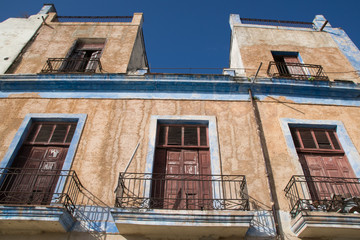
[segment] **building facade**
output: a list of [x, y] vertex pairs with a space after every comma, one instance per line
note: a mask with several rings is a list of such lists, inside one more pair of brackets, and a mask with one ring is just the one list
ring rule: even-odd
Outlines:
[[[118, 239], [301, 239], [312, 237], [330, 239], [356, 238], [360, 231], [359, 224], [360, 167], [359, 111], [360, 99], [359, 76], [360, 52], [341, 29], [331, 27], [323, 16], [316, 16], [314, 23], [278, 22], [241, 18], [237, 15], [230, 15], [231, 30], [230, 65], [221, 75], [183, 74], [161, 74], [151, 73], [148, 66], [142, 29], [143, 17], [139, 12], [130, 17], [66, 17], [58, 15], [53, 5], [45, 5], [39, 14], [29, 17], [42, 19], [36, 28], [33, 23], [29, 36], [15, 47], [7, 49], [12, 63], [3, 66], [0, 96], [1, 113], [0, 140], [1, 175], [0, 184], [0, 234], [8, 239]], [[6, 30], [11, 28], [0, 26], [0, 32]]]

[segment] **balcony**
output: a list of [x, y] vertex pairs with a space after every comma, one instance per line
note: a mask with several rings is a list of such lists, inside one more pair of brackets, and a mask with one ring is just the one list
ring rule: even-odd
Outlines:
[[212, 235], [222, 237], [228, 237], [234, 235], [243, 237], [248, 229], [251, 221], [253, 217], [253, 213], [249, 209], [249, 203], [245, 176], [239, 175], [182, 175], [139, 173], [121, 173], [116, 191], [116, 203], [117, 211], [112, 213], [119, 231], [122, 234], [145, 234], [148, 236], [160, 237], [155, 235], [162, 232], [170, 232], [175, 235], [191, 237], [199, 236]]
[[295, 63], [276, 62], [272, 61], [271, 61], [269, 64], [267, 71], [268, 76], [269, 76], [273, 78], [286, 78], [304, 80], [322, 80], [326, 81], [330, 79], [326, 76], [326, 75], [321, 65]]
[[46, 62], [42, 70], [41, 69], [41, 73], [94, 73], [98, 71], [102, 72], [102, 68], [101, 63], [99, 58], [49, 58]]
[[292, 217], [292, 230], [296, 233], [298, 237], [324, 237], [328, 236], [349, 237], [358, 236], [360, 232], [360, 179], [356, 178], [343, 178], [314, 176], [293, 176], [285, 188], [285, 195], [288, 199], [290, 204], [290, 213]]
[[19, 230], [26, 232], [65, 232], [76, 229], [89, 232], [93, 235], [103, 232], [103, 226], [110, 214], [109, 207], [85, 189], [74, 171], [47, 170], [16, 168], [2, 168], [0, 171], [0, 228], [1, 232], [15, 232]]
[[[116, 200], [116, 207], [123, 208], [142, 209], [146, 208], [151, 209], [195, 210], [249, 210], [249, 203], [247, 194], [246, 181], [245, 176], [239, 175], [181, 175], [138, 173], [128, 173], [120, 176]], [[147, 190], [151, 189], [151, 194]]]

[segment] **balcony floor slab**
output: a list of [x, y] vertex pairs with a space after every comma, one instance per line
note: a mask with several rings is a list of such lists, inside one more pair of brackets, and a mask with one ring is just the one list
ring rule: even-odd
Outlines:
[[50, 206], [0, 206], [0, 232], [4, 234], [5, 233], [25, 233], [48, 232], [66, 232], [70, 229], [74, 222], [74, 220], [64, 207]]
[[[152, 238], [157, 238], [159, 237], [172, 239], [183, 238], [190, 238], [207, 236], [218, 237], [228, 237], [233, 236], [244, 237], [250, 226], [250, 223], [254, 215], [253, 211], [242, 211], [220, 210], [215, 211], [185, 210], [162, 210], [158, 209], [146, 210], [136, 210], [114, 209], [112, 212], [117, 227], [120, 234], [127, 235], [141, 235]], [[168, 236], [162, 235], [166, 232]]]
[[360, 234], [360, 214], [346, 213], [324, 212], [308, 212], [300, 212], [291, 222], [291, 229], [298, 237], [303, 238], [309, 237], [316, 238], [324, 237], [335, 238], [358, 239]]

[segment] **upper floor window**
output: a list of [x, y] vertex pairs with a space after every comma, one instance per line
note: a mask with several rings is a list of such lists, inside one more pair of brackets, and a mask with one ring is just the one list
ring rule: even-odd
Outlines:
[[275, 51], [271, 51], [273, 57], [275, 62], [290, 63], [301, 63], [300, 57], [298, 52], [289, 52]]
[[323, 70], [322, 65], [308, 64], [304, 64], [298, 52], [271, 51], [274, 61], [270, 62], [268, 67], [267, 74], [272, 77], [277, 78], [286, 78], [308, 80], [328, 80], [328, 78]]
[[98, 67], [99, 61], [102, 51], [104, 47], [105, 41], [104, 39], [79, 39], [75, 44], [70, 50], [66, 61], [64, 65], [62, 70], [65, 72], [95, 72], [97, 67]]
[[280, 76], [287, 76], [302, 75], [306, 75], [300, 60], [299, 57], [299, 53], [297, 52], [284, 52], [272, 51], [272, 53], [274, 60], [276, 64], [276, 67], [278, 71]]
[[102, 69], [100, 59], [103, 49], [105, 45], [105, 39], [78, 39], [73, 45], [68, 52], [65, 58], [49, 58], [46, 63], [41, 72], [44, 73], [62, 73], [66, 72], [71, 73], [80, 73], [78, 72], [94, 73], [99, 68], [100, 72]]

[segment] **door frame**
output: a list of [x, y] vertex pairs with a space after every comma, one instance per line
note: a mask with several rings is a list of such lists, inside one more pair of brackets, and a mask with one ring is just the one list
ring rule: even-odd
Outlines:
[[[79, 142], [85, 123], [88, 114], [57, 114], [53, 113], [37, 114], [27, 114], [24, 119], [14, 137], [3, 159], [0, 163], [0, 168], [10, 168], [19, 150], [23, 144], [33, 122], [76, 122], [76, 128], [65, 159], [62, 167], [61, 171], [66, 171], [70, 170], [72, 165]], [[62, 192], [65, 185], [65, 181], [57, 182], [56, 189], [59, 189], [59, 192]], [[53, 196], [52, 203], [55, 203], [54, 199], [58, 196]]]
[[[149, 131], [148, 148], [147, 152], [145, 169], [144, 173], [151, 173], [152, 175], [153, 170], [155, 155], [157, 130], [158, 124], [188, 124], [203, 125], [207, 125], [208, 130], [209, 151], [210, 155], [211, 175], [221, 175], [221, 164], [219, 148], [218, 139], [218, 135], [216, 121], [216, 116], [202, 116], [180, 115], [152, 115], [150, 120]], [[223, 199], [222, 187], [217, 185], [213, 187], [212, 198], [215, 199]], [[151, 198], [151, 181], [144, 181], [144, 198]]]

